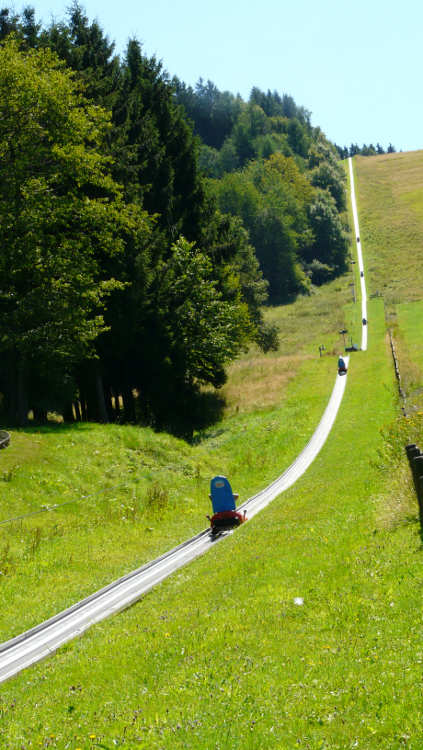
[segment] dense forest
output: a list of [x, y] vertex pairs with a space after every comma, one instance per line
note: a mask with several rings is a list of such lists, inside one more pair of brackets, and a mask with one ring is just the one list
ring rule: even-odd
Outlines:
[[277, 346], [276, 331], [263, 321], [262, 305], [287, 303], [346, 270], [345, 179], [337, 148], [310, 121], [310, 114], [289, 96], [253, 88], [248, 102], [201, 79], [194, 88], [167, 74], [159, 60], [145, 56], [139, 42], [131, 38], [121, 59], [97, 22], [90, 22], [81, 6], [74, 2], [65, 20], [42, 27], [31, 7], [18, 14], [7, 8], [0, 9], [0, 411], [4, 423], [25, 425], [30, 410], [38, 422], [46, 421], [48, 412], [57, 411], [66, 420], [134, 421], [188, 437], [217, 417], [220, 401], [202, 386], [220, 387], [225, 381], [225, 366], [253, 341], [265, 351]]

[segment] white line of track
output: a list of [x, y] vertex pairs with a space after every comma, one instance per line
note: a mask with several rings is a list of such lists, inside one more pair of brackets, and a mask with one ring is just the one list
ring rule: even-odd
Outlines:
[[[362, 319], [367, 321], [367, 296], [364, 272], [364, 268], [361, 244], [356, 200], [352, 162], [352, 158], [349, 156], [349, 168], [350, 180], [351, 200], [355, 234], [356, 238], [358, 262], [360, 275], [361, 294], [362, 306]], [[367, 350], [367, 324], [362, 324], [362, 339], [361, 348], [363, 351]]]
[[[49, 655], [62, 645], [81, 634], [94, 624], [131, 605], [149, 590], [177, 570], [204, 553], [220, 540], [213, 541], [208, 529], [151, 562], [130, 573], [39, 625], [0, 645], [0, 682], [7, 680], [25, 668]], [[250, 519], [289, 487], [306, 471], [323, 446], [333, 426], [345, 389], [347, 377], [337, 375], [330, 399], [318, 426], [304, 449], [286, 471], [266, 488], [242, 504], [239, 508], [246, 509]], [[366, 296], [361, 246], [358, 238], [357, 243], [361, 283], [363, 319], [367, 317]], [[351, 191], [356, 237], [359, 238], [358, 220], [355, 199], [351, 160], [350, 158]], [[367, 327], [363, 324], [362, 349], [367, 349]]]
[[[306, 471], [323, 446], [333, 426], [345, 389], [347, 377], [338, 375], [336, 379], [332, 394], [325, 411], [312, 437], [303, 450], [285, 472], [266, 488], [240, 506], [248, 510], [248, 519], [252, 517], [298, 480], [301, 475]], [[344, 360], [348, 368], [349, 357], [345, 357]]]
[[[131, 605], [150, 589], [172, 573], [208, 550], [215, 543], [208, 529], [153, 561], [123, 577], [66, 610], [24, 633], [0, 645], [0, 682], [8, 679], [23, 669], [49, 655], [66, 642], [79, 635], [95, 623]], [[336, 417], [344, 393], [347, 377], [338, 374], [329, 402], [317, 428], [305, 448], [289, 468], [269, 486], [248, 500], [240, 507], [247, 510], [248, 517], [251, 518], [291, 485], [306, 471], [325, 443]]]

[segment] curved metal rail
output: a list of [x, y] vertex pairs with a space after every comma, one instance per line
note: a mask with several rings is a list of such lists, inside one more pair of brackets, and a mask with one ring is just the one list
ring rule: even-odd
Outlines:
[[[207, 529], [163, 555], [121, 578], [37, 626], [0, 645], [0, 682], [5, 681], [25, 668], [49, 655], [66, 642], [81, 634], [93, 624], [131, 605], [150, 589], [174, 572], [208, 550], [224, 537], [213, 540], [209, 530]], [[251, 518], [291, 485], [306, 471], [325, 443], [336, 417], [344, 393], [347, 377], [338, 375], [328, 404], [318, 426], [308, 443], [293, 463], [282, 475], [266, 488], [252, 497], [239, 507], [248, 510], [248, 517]]]
[[[37, 626], [0, 645], [0, 682], [7, 680], [25, 668], [53, 653], [57, 648], [87, 630], [90, 626], [131, 605], [149, 590], [177, 570], [204, 553], [224, 537], [213, 539], [207, 529], [154, 560], [126, 575]], [[347, 375], [338, 375], [328, 404], [318, 426], [304, 449], [286, 471], [266, 488], [249, 499], [239, 507], [247, 510], [250, 519], [302, 476], [321, 450], [332, 428], [345, 390]], [[353, 177], [351, 157], [349, 163], [351, 183], [351, 196], [356, 236], [362, 298], [362, 318], [367, 319], [366, 291]], [[362, 350], [367, 350], [367, 325], [362, 325]], [[348, 366], [349, 357], [344, 359]]]
[[10, 435], [7, 431], [3, 430], [0, 430], [0, 449], [2, 449], [6, 447], [10, 444]]

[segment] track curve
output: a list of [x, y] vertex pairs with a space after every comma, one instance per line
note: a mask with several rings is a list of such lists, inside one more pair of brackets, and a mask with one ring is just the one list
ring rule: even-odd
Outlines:
[[[0, 645], [0, 683], [12, 677], [25, 668], [52, 654], [59, 647], [82, 633], [94, 624], [133, 604], [144, 594], [171, 574], [206, 552], [224, 537], [213, 540], [210, 531], [206, 529], [168, 552], [117, 580], [37, 626]], [[347, 376], [337, 375], [329, 402], [315, 431], [304, 449], [286, 471], [267, 487], [239, 506], [247, 511], [249, 519], [253, 517], [279, 495], [295, 483], [309, 467], [324, 445], [336, 418], [346, 386]], [[351, 157], [349, 163], [352, 206], [356, 236], [362, 298], [362, 317], [367, 320], [366, 290], [355, 195]], [[362, 325], [362, 350], [367, 350], [367, 324]], [[348, 366], [349, 357], [344, 359]]]
[[[199, 556], [203, 554], [224, 537], [213, 540], [208, 528], [151, 562], [128, 574], [39, 625], [0, 645], [0, 682], [7, 680], [25, 668], [49, 655], [66, 642], [81, 634], [92, 625], [136, 602], [141, 596], [174, 572]], [[246, 510], [250, 519], [280, 494], [294, 483], [308, 468], [323, 446], [334, 423], [345, 389], [347, 377], [338, 375], [328, 404], [318, 426], [304, 449], [286, 471], [266, 488], [252, 497], [239, 507]]]

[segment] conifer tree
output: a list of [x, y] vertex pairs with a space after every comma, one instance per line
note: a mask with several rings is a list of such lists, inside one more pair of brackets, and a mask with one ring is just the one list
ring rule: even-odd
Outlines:
[[44, 373], [51, 389], [55, 379], [56, 397], [64, 377], [69, 375], [75, 363], [94, 352], [93, 343], [104, 327], [102, 311], [106, 297], [120, 284], [113, 278], [108, 259], [123, 252], [123, 234], [145, 223], [145, 216], [125, 208], [118, 187], [110, 177], [108, 158], [102, 151], [104, 135], [109, 125], [104, 111], [85, 102], [72, 77], [49, 49], [20, 51], [17, 42], [12, 39], [0, 45], [0, 150], [3, 168], [0, 179], [0, 335], [4, 384], [11, 418], [23, 424], [30, 401], [31, 384]]

